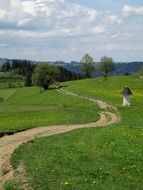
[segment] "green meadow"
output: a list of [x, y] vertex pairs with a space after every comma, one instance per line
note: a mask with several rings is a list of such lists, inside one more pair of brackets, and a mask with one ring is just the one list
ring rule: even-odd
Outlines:
[[[142, 115], [143, 111], [143, 79], [141, 79], [136, 76], [122, 76], [120, 77], [112, 77], [104, 79], [102, 78], [81, 80], [63, 83], [65, 89], [82, 95], [93, 97], [103, 100], [117, 107], [117, 110], [121, 117], [121, 121], [117, 124], [110, 126], [77, 130], [63, 134], [40, 138], [35, 139], [33, 143], [21, 145], [13, 154], [11, 159], [13, 167], [16, 169], [21, 163], [25, 165], [26, 174], [29, 184], [29, 186], [35, 190], [108, 190], [142, 190], [143, 184], [143, 119]], [[30, 105], [30, 107], [35, 106], [35, 103], [43, 106], [42, 102], [45, 98], [47, 102], [51, 92], [51, 101], [49, 101], [48, 105], [61, 105], [62, 100], [65, 104], [65, 98], [55, 99], [58, 94], [55, 90], [51, 90], [43, 93], [33, 98], [33, 94], [30, 98], [22, 98], [22, 91], [27, 91], [24, 88], [19, 90], [9, 97], [3, 105], [4, 106], [23, 106]], [[66, 100], [71, 107], [75, 105], [77, 106], [76, 101], [81, 101], [78, 112], [74, 108], [73, 112], [76, 112], [74, 117], [77, 117], [76, 122], [81, 122], [82, 111], [86, 110], [86, 115], [91, 114], [91, 110], [96, 109], [95, 116], [100, 110], [97, 108], [92, 108], [92, 105], [82, 100], [68, 96]], [[131, 101], [131, 107], [122, 107], [122, 98], [121, 91], [126, 84], [130, 87], [133, 93]], [[4, 188], [8, 190], [10, 186], [16, 182], [9, 182]], [[35, 89], [35, 93], [39, 93], [37, 88], [33, 87], [32, 93]], [[17, 181], [17, 189], [20, 188]], [[26, 93], [30, 93], [29, 88]], [[41, 99], [37, 98], [42, 95]], [[57, 104], [53, 104], [55, 100]], [[56, 125], [58, 123], [55, 119]], [[70, 98], [73, 98], [72, 102]], [[83, 105], [87, 103], [84, 107]]]
[[[120, 114], [122, 119], [120, 123], [121, 124], [128, 127], [138, 127], [143, 125], [143, 119], [142, 115], [143, 107], [143, 79], [141, 79], [137, 76], [117, 76], [119, 77], [115, 77], [92, 79], [82, 80], [74, 82], [66, 83], [67, 87], [68, 90], [76, 93], [81, 94], [86, 96], [95, 97], [98, 99], [105, 101], [114, 106], [117, 107], [118, 111]], [[121, 92], [125, 86], [128, 86], [131, 90], [133, 94], [131, 98], [131, 107], [123, 107], [122, 104], [122, 96]]]
[[100, 109], [95, 105], [90, 104], [88, 101], [78, 98], [62, 94], [56, 90], [49, 90], [45, 92], [41, 88], [35, 87], [26, 88], [22, 87], [24, 88], [2, 89], [0, 91], [0, 95], [1, 99], [0, 106], [0, 132], [13, 132], [34, 127], [45, 126], [59, 124], [63, 124], [86, 123], [94, 121], [99, 120], [99, 115], [98, 113]]

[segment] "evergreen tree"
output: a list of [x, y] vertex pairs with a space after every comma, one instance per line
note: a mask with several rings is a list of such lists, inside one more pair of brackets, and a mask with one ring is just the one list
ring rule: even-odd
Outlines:
[[32, 73], [33, 72], [29, 71], [26, 73], [25, 80], [25, 86], [27, 87], [32, 86]]

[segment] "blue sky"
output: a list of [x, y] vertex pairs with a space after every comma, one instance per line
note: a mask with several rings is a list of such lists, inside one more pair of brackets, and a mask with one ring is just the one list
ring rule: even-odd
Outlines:
[[122, 8], [125, 4], [135, 6], [141, 6], [143, 5], [143, 1], [141, 0], [136, 0], [138, 1], [132, 0], [91, 0], [93, 1], [89, 0], [69, 0], [69, 2], [73, 3], [77, 3], [82, 5], [83, 6], [93, 8], [100, 10], [108, 10], [106, 9], [113, 11], [114, 11], [114, 9], [117, 11], [119, 11], [119, 9], [123, 9]]
[[103, 55], [111, 56], [116, 61], [143, 61], [143, 0], [134, 1], [136, 0], [59, 0], [0, 0], [0, 57], [16, 58], [49, 61], [63, 60], [69, 62], [73, 60], [79, 61], [85, 53], [89, 53], [98, 62]]

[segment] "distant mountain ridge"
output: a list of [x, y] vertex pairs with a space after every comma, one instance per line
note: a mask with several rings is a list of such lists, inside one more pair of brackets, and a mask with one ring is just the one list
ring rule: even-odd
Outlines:
[[[110, 74], [114, 75], [118, 75], [131, 74], [135, 74], [139, 69], [143, 67], [143, 61], [137, 61], [133, 62], [121, 62], [115, 63], [115, 70]], [[64, 66], [62, 67], [68, 68], [66, 69], [73, 71], [71, 72], [79, 73], [81, 72], [80, 65], [80, 63], [75, 61], [69, 62], [71, 63], [66, 63], [62, 61], [57, 62], [59, 61], [55, 62], [54, 63], [54, 64]], [[95, 71], [93, 75], [95, 76], [100, 74], [99, 73]], [[94, 65], [99, 64], [99, 62], [97, 63]]]
[[[110, 74], [114, 75], [118, 75], [131, 74], [135, 74], [139, 69], [143, 67], [143, 61], [136, 61], [132, 62], [121, 62], [115, 63], [115, 70]], [[54, 64], [58, 66], [61, 66], [75, 73], [81, 73], [80, 64], [79, 62], [75, 61], [71, 61], [70, 63], [62, 61], [55, 61], [57, 62], [52, 62], [50, 63]], [[7, 61], [10, 61], [14, 59], [0, 58], [0, 65], [1, 65]], [[95, 71], [93, 74], [93, 76], [98, 76], [99, 74], [99, 73]], [[39, 62], [33, 61], [31, 61], [31, 63], [35, 63], [35, 64]], [[99, 62], [95, 64], [95, 65], [99, 63]]]

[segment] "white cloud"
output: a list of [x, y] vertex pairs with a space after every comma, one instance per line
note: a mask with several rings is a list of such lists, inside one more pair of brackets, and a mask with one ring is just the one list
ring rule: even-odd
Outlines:
[[91, 32], [94, 34], [101, 34], [105, 32], [105, 28], [102, 26], [96, 26], [92, 28]]
[[122, 19], [120, 18], [116, 15], [109, 15], [107, 18], [108, 21], [112, 24], [121, 24], [122, 23]]
[[22, 19], [18, 21], [17, 22], [17, 26], [23, 26], [27, 24], [29, 21], [30, 23], [30, 18], [26, 18]]
[[0, 20], [1, 20], [5, 19], [6, 15], [6, 11], [1, 9], [0, 10]]
[[[126, 5], [122, 8], [122, 12], [115, 13], [115, 11], [102, 10], [91, 8], [74, 3], [71, 3], [67, 0], [5, 0], [7, 6], [1, 6], [0, 11], [0, 38], [1, 44], [6, 44], [6, 46], [0, 45], [0, 51], [4, 55], [10, 50], [4, 49], [10, 47], [10, 49], [16, 47], [13, 55], [22, 54], [26, 57], [26, 55], [35, 59], [36, 56], [46, 56], [48, 51], [50, 56], [59, 58], [73, 56], [77, 56], [87, 52], [92, 53], [97, 52], [107, 52], [122, 51], [129, 52], [141, 48], [137, 44], [137, 42], [143, 42], [143, 27], [142, 23], [143, 7], [139, 7], [139, 8]], [[139, 15], [137, 19], [133, 17], [133, 19], [128, 18], [131, 15]]]
[[113, 34], [112, 33], [111, 38], [116, 39], [130, 39], [130, 41], [133, 36], [132, 33], [126, 32], [125, 33], [121, 32], [117, 32]]
[[[11, 26], [11, 30], [17, 30], [19, 34], [19, 30], [35, 30], [38, 36], [41, 32], [41, 36], [53, 37], [62, 36], [75, 36], [95, 34], [99, 34], [104, 33], [106, 29], [106, 25], [115, 24], [120, 24], [122, 20], [115, 15], [108, 15], [108, 22], [105, 22], [107, 15], [100, 13], [96, 10], [91, 8], [82, 7], [81, 5], [68, 3], [68, 1], [64, 0], [11, 0], [10, 7], [8, 10], [0, 10], [0, 16], [2, 23]], [[4, 17], [7, 16], [7, 19]], [[100, 24], [99, 22], [100, 19]]]
[[29, 38], [38, 36], [36, 35], [38, 34], [33, 31], [21, 30], [12, 30], [14, 29], [6, 30], [2, 30], [4, 29], [0, 30], [0, 37], [6, 36], [4, 37], [7, 38], [14, 38], [15, 40], [16, 36], [18, 38], [27, 38], [28, 37]]
[[138, 7], [134, 7], [127, 5], [126, 4], [123, 8], [123, 16], [128, 16], [126, 17], [133, 15], [142, 15], [143, 17], [143, 7], [140, 7], [136, 8]]

